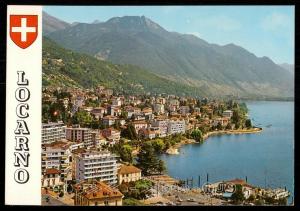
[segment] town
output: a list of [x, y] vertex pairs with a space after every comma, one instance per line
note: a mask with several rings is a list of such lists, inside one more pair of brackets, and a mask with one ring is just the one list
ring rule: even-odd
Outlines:
[[159, 159], [157, 155], [162, 153], [179, 154], [178, 148], [183, 144], [200, 143], [210, 136], [218, 134], [235, 134], [260, 132], [263, 128], [255, 127], [248, 115], [247, 104], [232, 100], [215, 100], [206, 98], [182, 97], [165, 94], [153, 94], [135, 95], [115, 93], [112, 89], [99, 85], [93, 89], [62, 87], [43, 87], [42, 122], [42, 204], [47, 205], [85, 205], [89, 206], [102, 205], [120, 206], [125, 205], [230, 205], [239, 204], [256, 205], [273, 204], [286, 205], [289, 193], [285, 188], [269, 189], [253, 186], [241, 179], [236, 179], [214, 183], [208, 183], [202, 187], [192, 188], [183, 181], [172, 178], [166, 174], [166, 167], [163, 161]]

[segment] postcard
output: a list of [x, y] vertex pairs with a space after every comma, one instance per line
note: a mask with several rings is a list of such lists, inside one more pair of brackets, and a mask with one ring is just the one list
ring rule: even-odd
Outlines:
[[294, 206], [294, 63], [295, 5], [228, 5], [160, 5], [152, 6], [138, 5], [7, 5], [6, 115], [5, 162], [5, 205], [79, 206]]

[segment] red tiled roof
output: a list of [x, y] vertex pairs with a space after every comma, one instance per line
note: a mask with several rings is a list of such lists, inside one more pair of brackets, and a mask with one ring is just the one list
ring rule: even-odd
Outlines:
[[[115, 197], [123, 197], [123, 194], [118, 190], [111, 187], [103, 182], [101, 182], [97, 181], [93, 186], [94, 187], [84, 189], [82, 193], [82, 195], [86, 197], [88, 199], [97, 199]], [[80, 183], [75, 185], [75, 189], [80, 189], [82, 184], [83, 183]]]
[[46, 169], [45, 175], [46, 173], [46, 175], [53, 174], [59, 174], [61, 171], [57, 169], [53, 168], [49, 168], [51, 169]]
[[125, 174], [138, 173], [142, 171], [138, 168], [132, 165], [127, 165], [129, 166], [125, 165], [122, 165], [120, 169], [118, 171], [119, 174]]

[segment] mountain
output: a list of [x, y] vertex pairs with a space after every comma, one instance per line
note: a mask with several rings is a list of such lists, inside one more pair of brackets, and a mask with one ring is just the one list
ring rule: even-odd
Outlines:
[[55, 31], [64, 29], [70, 26], [70, 24], [54, 17], [43, 11], [43, 18], [42, 22], [43, 26], [43, 34], [45, 35], [47, 34]]
[[97, 19], [93, 21], [92, 24], [96, 24], [101, 23], [101, 21]]
[[293, 64], [283, 63], [281, 64], [277, 64], [288, 71], [293, 75], [294, 75], [295, 69]]
[[43, 86], [62, 87], [77, 87], [92, 88], [98, 85], [103, 85], [116, 91], [125, 94], [146, 94], [150, 92], [153, 94], [162, 94], [160, 93], [174, 94], [180, 96], [203, 96], [204, 93], [201, 90], [160, 77], [139, 67], [131, 65], [117, 65], [107, 61], [101, 61], [89, 55], [74, 52], [63, 48], [51, 40], [44, 37], [43, 40]]
[[114, 17], [105, 22], [93, 24], [82, 23], [49, 33], [47, 36], [66, 48], [91, 55], [100, 60], [104, 60], [119, 64], [131, 64], [139, 66], [165, 78], [203, 90], [206, 94], [216, 96], [229, 94], [244, 97], [280, 97], [293, 96], [293, 80], [291, 74], [287, 74], [285, 70], [266, 57], [259, 58], [241, 47], [233, 44], [222, 46], [209, 43], [193, 35], [183, 34], [168, 31], [156, 23], [144, 16], [125, 16], [123, 17]]

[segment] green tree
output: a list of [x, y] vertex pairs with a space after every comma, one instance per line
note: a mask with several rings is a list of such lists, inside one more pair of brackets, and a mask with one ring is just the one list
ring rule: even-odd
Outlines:
[[199, 142], [203, 141], [203, 136], [201, 130], [197, 129], [196, 129], [192, 131], [191, 136], [192, 138]]
[[232, 197], [231, 197], [234, 203], [238, 204], [245, 200], [245, 199], [242, 189], [242, 185], [238, 184], [235, 187], [235, 191], [232, 195]]
[[124, 111], [122, 111], [120, 117], [124, 119], [126, 119], [128, 114], [128, 112]]
[[240, 111], [244, 114], [245, 114], [249, 111], [248, 110], [246, 103], [242, 102], [244, 103], [240, 103], [238, 107]]
[[131, 124], [130, 123], [127, 127], [127, 128], [121, 130], [121, 136], [127, 138], [131, 140], [135, 140], [138, 139], [138, 136], [133, 125]]
[[50, 106], [49, 104], [43, 103], [42, 106], [42, 121], [45, 123], [49, 121], [50, 119]]
[[147, 141], [142, 144], [141, 149], [137, 157], [138, 167], [143, 171], [141, 172], [145, 175], [149, 175], [157, 172], [158, 165], [159, 161], [160, 160], [156, 157], [154, 148], [151, 143], [152, 142]]
[[131, 146], [127, 144], [126, 144], [122, 146], [120, 152], [120, 156], [123, 161], [131, 163], [133, 162], [132, 152], [133, 150]]
[[255, 197], [252, 193], [247, 200], [247, 201], [252, 202], [255, 200]]
[[72, 123], [75, 124], [80, 124], [80, 126], [86, 127], [90, 127], [91, 124], [93, 119], [92, 118], [92, 117], [88, 112], [83, 110], [84, 111], [77, 111], [74, 115], [72, 119]]
[[223, 128], [222, 124], [219, 122], [218, 121], [217, 128], [218, 130], [222, 130]]
[[95, 129], [99, 129], [100, 128], [100, 124], [99, 120], [92, 120], [91, 124], [91, 128]]
[[152, 145], [157, 153], [162, 153], [165, 148], [165, 144], [163, 140], [161, 139], [156, 139], [152, 141]]
[[133, 198], [125, 198], [123, 201], [123, 206], [143, 206], [144, 204], [137, 199]]
[[273, 197], [266, 196], [268, 197], [264, 197], [265, 202], [268, 204], [275, 204], [276, 203], [276, 199]]
[[232, 118], [232, 122], [237, 125], [237, 124], [241, 123], [240, 122], [241, 115], [238, 109], [234, 109], [233, 112]]
[[257, 199], [259, 200], [255, 200], [254, 204], [258, 206], [264, 205], [264, 201], [261, 199]]
[[287, 198], [281, 198], [279, 199], [278, 200], [278, 205], [287, 205]]
[[230, 122], [226, 125], [225, 129], [230, 130], [232, 129], [232, 124]]
[[252, 126], [251, 120], [249, 119], [248, 118], [245, 122], [245, 126], [248, 128], [251, 128]]
[[166, 170], [166, 168], [164, 162], [161, 160], [159, 160], [157, 170], [160, 174]]

